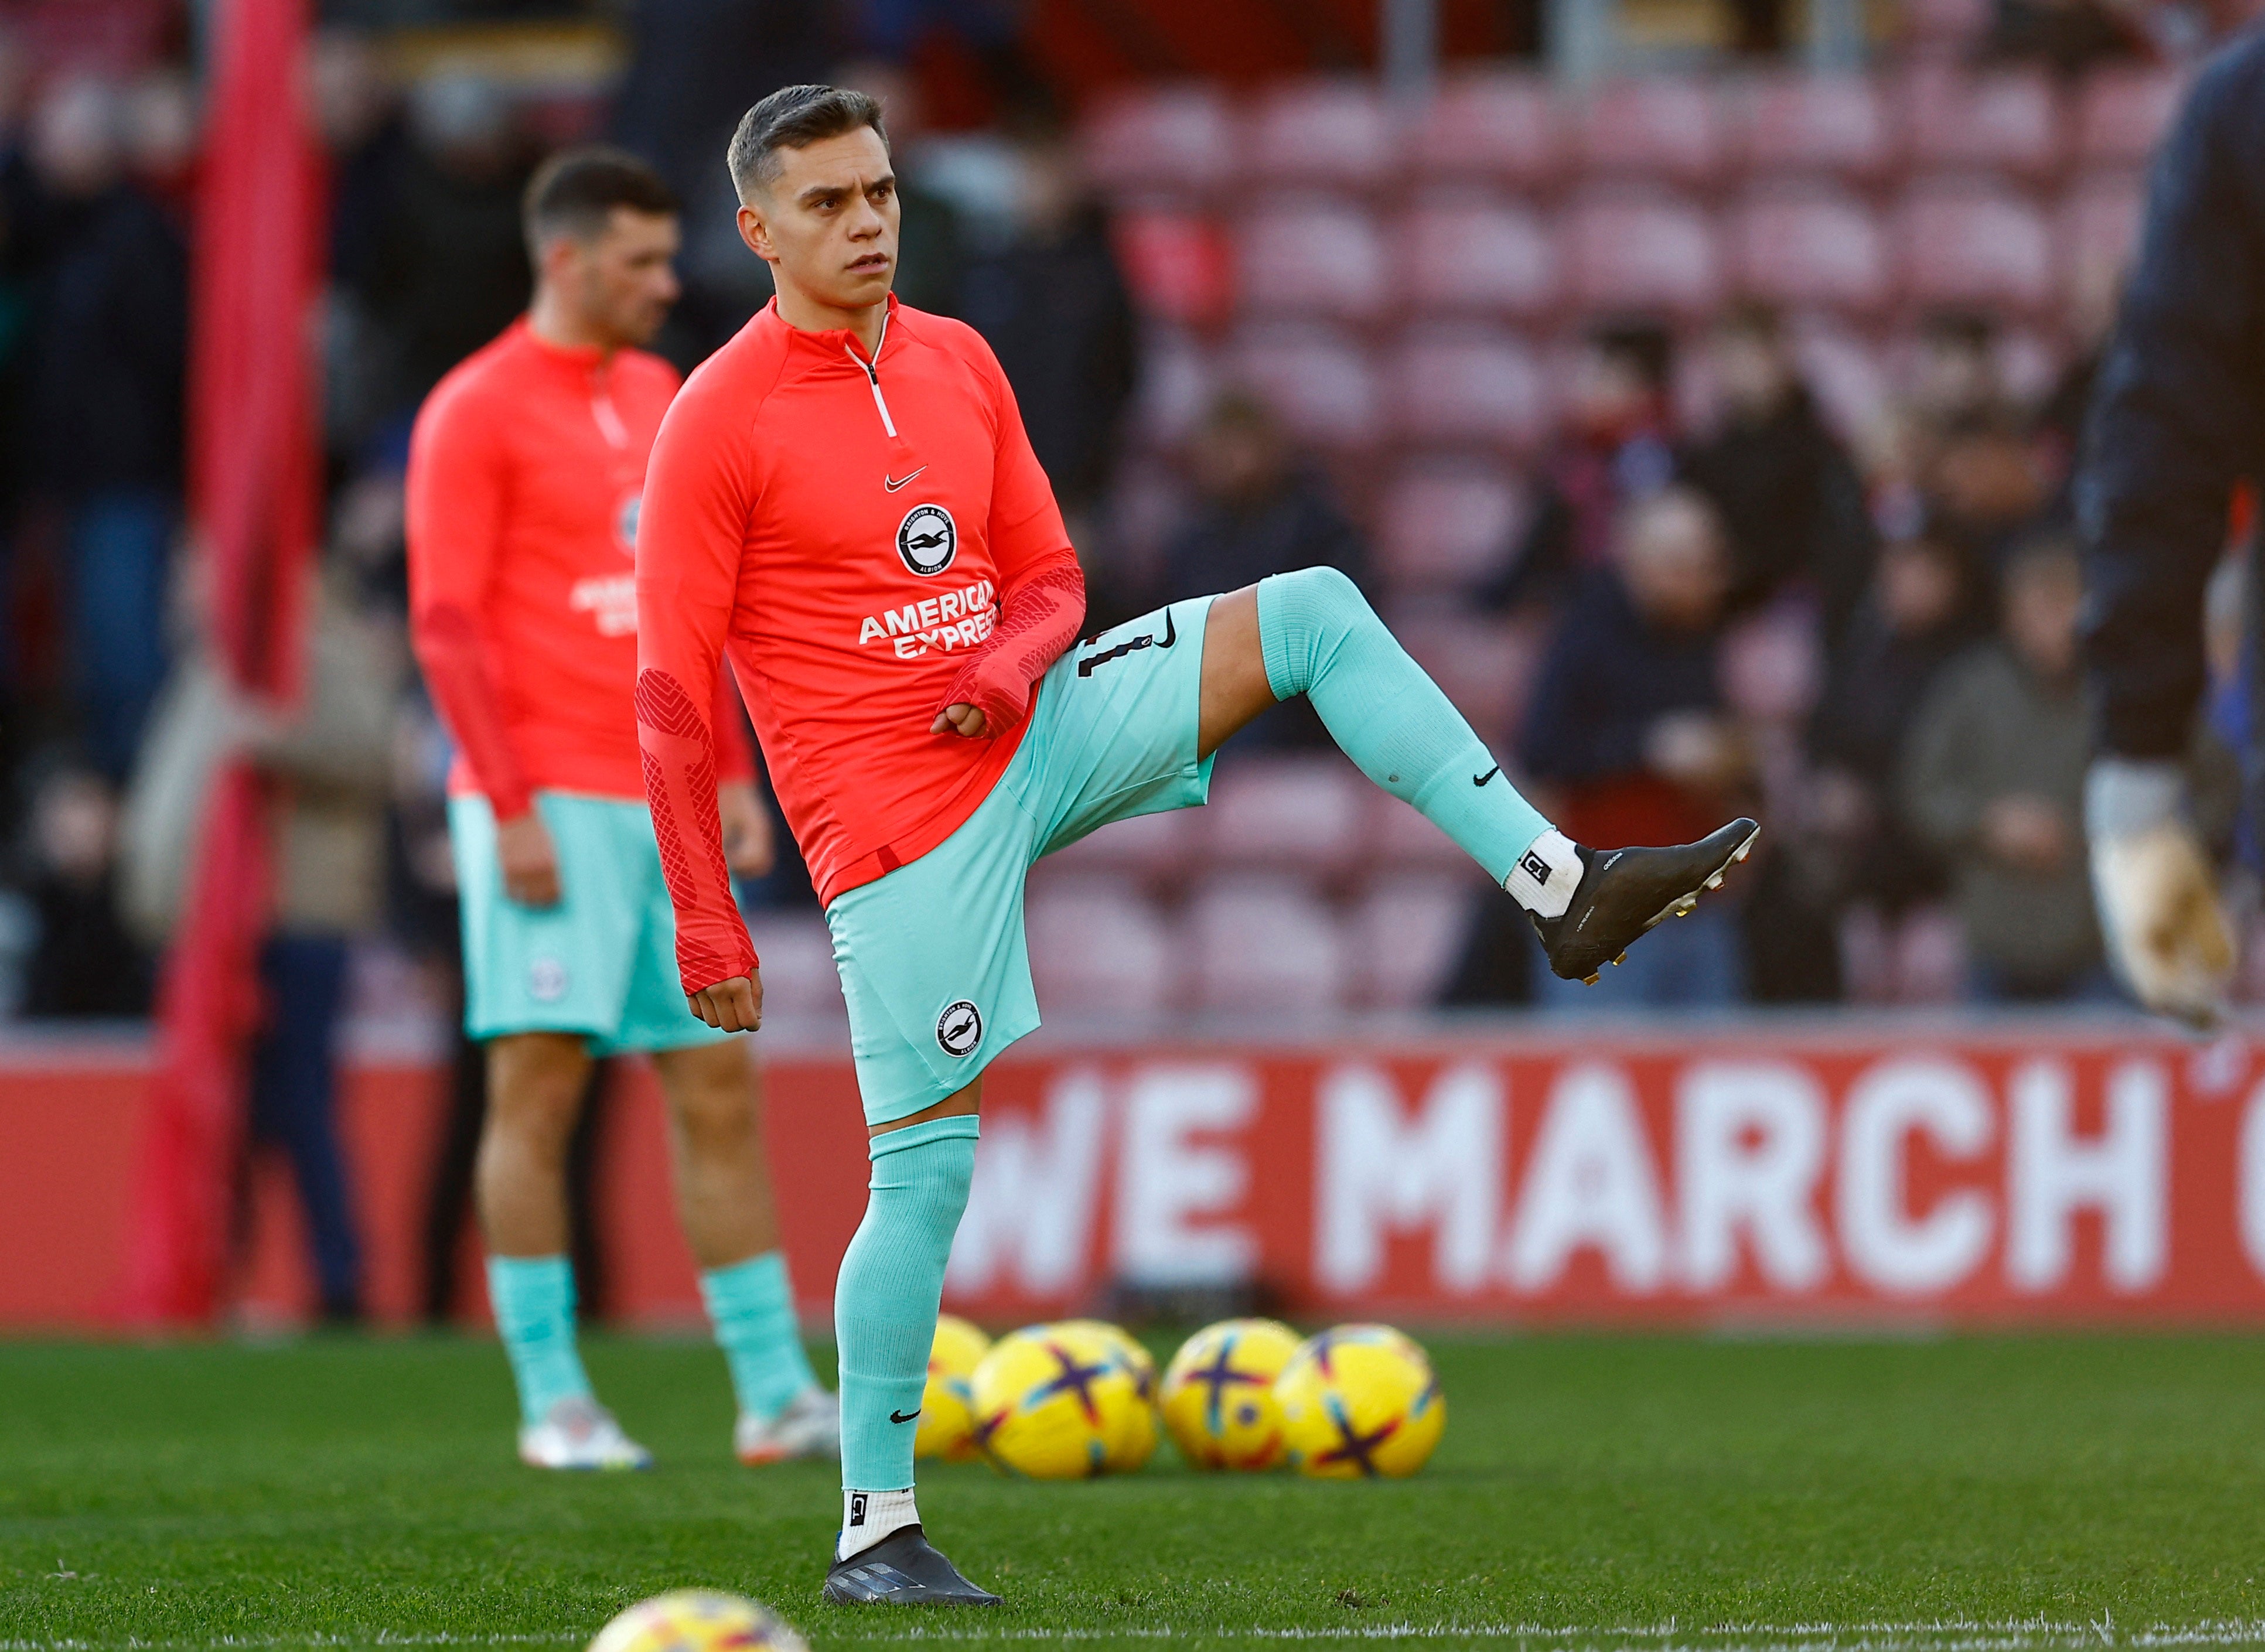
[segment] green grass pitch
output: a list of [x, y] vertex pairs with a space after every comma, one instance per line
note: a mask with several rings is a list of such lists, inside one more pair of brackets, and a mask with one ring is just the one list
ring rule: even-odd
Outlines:
[[1010, 1602], [990, 1614], [826, 1610], [815, 1599], [839, 1500], [828, 1466], [743, 1470], [731, 1460], [721, 1358], [703, 1344], [597, 1340], [590, 1360], [601, 1392], [660, 1459], [646, 1475], [543, 1476], [510, 1459], [507, 1379], [492, 1343], [445, 1338], [151, 1348], [0, 1343], [0, 1648], [579, 1645], [619, 1606], [673, 1585], [716, 1585], [772, 1602], [823, 1648], [921, 1640], [1252, 1645], [1283, 1639], [1585, 1648], [1926, 1648], [1929, 1652], [2265, 1641], [2265, 1339], [2028, 1337], [1896, 1342], [1573, 1336], [1431, 1338], [1451, 1410], [1443, 1447], [1424, 1474], [1409, 1482], [1333, 1483], [1188, 1473], [1165, 1445], [1145, 1474], [1097, 1483], [1012, 1483], [980, 1466], [928, 1468], [921, 1510], [950, 1554]]

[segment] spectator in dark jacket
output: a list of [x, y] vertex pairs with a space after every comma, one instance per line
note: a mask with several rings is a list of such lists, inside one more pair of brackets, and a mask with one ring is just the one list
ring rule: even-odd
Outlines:
[[521, 194], [528, 170], [528, 152], [499, 89], [476, 76], [449, 74], [419, 84], [409, 106], [411, 150], [404, 157], [375, 247], [368, 296], [390, 354], [393, 372], [386, 399], [391, 414], [405, 418], [444, 374], [500, 332], [523, 310], [532, 287], [521, 221]]
[[1735, 310], [1715, 331], [1712, 355], [1725, 407], [1720, 428], [1686, 449], [1680, 466], [1683, 477], [1713, 500], [1727, 528], [1733, 569], [1728, 608], [1734, 614], [1762, 605], [1790, 582], [1807, 581], [1817, 594], [1828, 646], [1838, 644], [1868, 576], [1874, 541], [1861, 480], [1838, 438], [1826, 427], [1800, 374], [1774, 312], [1752, 305]]
[[[2086, 620], [2095, 762], [2087, 785], [2087, 814], [2101, 907], [2119, 966], [2144, 1003], [2198, 1020], [2214, 1014], [2234, 962], [2204, 849], [2188, 817], [2181, 766], [2205, 681], [2202, 593], [2225, 543], [2228, 501], [2237, 481], [2265, 474], [2265, 36], [2251, 34], [2218, 54], [2202, 71], [2154, 164], [2141, 248], [2099, 380], [2074, 495], [2086, 553]], [[2265, 778], [2254, 717], [2242, 768], [2251, 819]], [[2247, 651], [2253, 684], [2261, 654], [2254, 600]]]
[[1137, 345], [1132, 306], [1111, 240], [1108, 219], [1081, 178], [1074, 150], [1060, 133], [1041, 128], [1020, 142], [1021, 191], [1016, 236], [1008, 247], [970, 261], [961, 278], [959, 315], [990, 343], [1015, 392], [1032, 443], [1076, 538], [1108, 486], [1118, 452], [1119, 420], [1134, 385]]
[[1480, 595], [1491, 608], [1552, 603], [1580, 583], [1584, 574], [1606, 562], [1621, 508], [1668, 485], [1675, 472], [1670, 389], [1673, 347], [1666, 331], [1654, 324], [1603, 324], [1589, 333], [1574, 372], [1571, 405], [1565, 432], [1543, 464], [1535, 511], [1497, 580]]
[[81, 78], [59, 84], [38, 110], [33, 135], [33, 163], [45, 199], [39, 232], [44, 265], [35, 300], [29, 418], [34, 488], [60, 505], [64, 519], [65, 598], [73, 683], [89, 754], [113, 782], [125, 775], [164, 672], [164, 606], [181, 491], [187, 311], [186, 251], [179, 230], [164, 209], [125, 178], [121, 101], [107, 83]]
[[1189, 463], [1198, 497], [1195, 506], [1167, 545], [1165, 601], [1176, 601], [1254, 583], [1264, 577], [1312, 565], [1335, 566], [1359, 583], [1366, 581], [1366, 550], [1360, 537], [1312, 470], [1299, 464], [1287, 433], [1267, 404], [1247, 393], [1232, 389], [1216, 399], [1190, 443]]
[[[1299, 463], [1287, 433], [1266, 404], [1242, 391], [1229, 390], [1213, 404], [1189, 447], [1189, 464], [1197, 490], [1197, 502], [1164, 548], [1164, 586], [1155, 601], [1177, 601], [1250, 585], [1267, 576], [1320, 564], [1337, 568], [1360, 584], [1367, 575], [1364, 541], [1312, 470]], [[1242, 746], [1325, 745], [1328, 734], [1302, 700], [1269, 710], [1240, 738]]]
[[103, 778], [86, 770], [65, 769], [50, 775], [39, 790], [33, 807], [31, 874], [25, 891], [36, 914], [39, 938], [25, 972], [25, 1015], [35, 1017], [139, 1017], [149, 1010], [152, 985], [151, 960], [125, 931], [115, 902], [116, 798]]
[[[1717, 644], [1730, 569], [1720, 520], [1702, 495], [1679, 486], [1660, 491], [1624, 513], [1608, 566], [1592, 570], [1565, 612], [1537, 679], [1520, 753], [1527, 776], [1554, 799], [1553, 817], [1569, 837], [1598, 847], [1685, 842], [1711, 829], [1747, 782], [1751, 764], [1743, 732], [1722, 710]], [[1721, 902], [1656, 934], [1597, 990], [1540, 975], [1542, 1001], [1584, 1007], [1728, 1004], [1742, 995], [1735, 908]]]

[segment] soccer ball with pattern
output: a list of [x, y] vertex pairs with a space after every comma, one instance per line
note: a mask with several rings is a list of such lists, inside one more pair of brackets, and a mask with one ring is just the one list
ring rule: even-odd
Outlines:
[[1134, 1372], [1110, 1338], [1086, 1326], [1071, 1324], [1028, 1327], [1000, 1339], [984, 1357], [971, 1381], [978, 1443], [999, 1466], [1035, 1479], [1060, 1479], [1099, 1476], [1124, 1459], [1145, 1417], [1153, 1445], [1153, 1420]]
[[1349, 1324], [1330, 1328], [1302, 1343], [1275, 1384], [1274, 1397], [1281, 1410], [1287, 1459], [1307, 1475], [1332, 1478], [1396, 1477], [1415, 1474], [1431, 1456], [1444, 1428], [1445, 1401], [1427, 1356], [1415, 1342], [1387, 1325]]
[[1264, 1470], [1280, 1462], [1285, 1450], [1281, 1415], [1273, 1395], [1273, 1385], [1301, 1345], [1296, 1332], [1276, 1321], [1259, 1318], [1221, 1321], [1196, 1333], [1184, 1343], [1164, 1372], [1160, 1395], [1163, 1421], [1186, 1461], [1198, 1467]]
[[933, 1337], [914, 1445], [916, 1457], [965, 1461], [979, 1458], [970, 1382], [975, 1369], [992, 1344], [988, 1336], [968, 1321], [950, 1315], [939, 1315]]
[[588, 1652], [809, 1652], [804, 1638], [777, 1613], [757, 1602], [718, 1590], [680, 1589], [632, 1605], [608, 1623], [591, 1643]]
[[1132, 1377], [1141, 1404], [1122, 1408], [1107, 1446], [1107, 1470], [1113, 1473], [1132, 1472], [1143, 1467], [1154, 1451], [1159, 1434], [1155, 1409], [1157, 1375], [1154, 1359], [1147, 1349], [1120, 1327], [1096, 1320], [1074, 1320], [1059, 1322], [1062, 1329], [1093, 1335], [1108, 1346], [1113, 1357]]

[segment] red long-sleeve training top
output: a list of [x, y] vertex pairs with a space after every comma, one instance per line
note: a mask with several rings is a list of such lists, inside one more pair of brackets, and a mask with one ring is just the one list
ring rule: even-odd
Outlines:
[[[437, 708], [458, 748], [450, 790], [484, 793], [500, 820], [525, 813], [537, 788], [628, 799], [645, 796], [632, 700], [637, 666], [635, 556], [647, 460], [679, 378], [666, 360], [643, 352], [566, 348], [543, 342], [522, 319], [446, 376], [420, 409], [412, 434], [405, 485], [412, 643]], [[752, 753], [737, 715], [713, 719], [725, 731], [717, 772], [726, 782], [752, 776]], [[728, 681], [712, 673], [707, 680], [729, 695]]]
[[[769, 305], [694, 374], [668, 411], [652, 457], [637, 564], [638, 714], [648, 790], [678, 921], [679, 961], [688, 994], [752, 971], [757, 960], [727, 887], [706, 776], [712, 759], [696, 685], [727, 654], [752, 714], [778, 803], [826, 902], [932, 849], [974, 811], [1016, 753], [1038, 675], [1074, 638], [1083, 614], [1083, 584], [1050, 486], [1029, 444], [1011, 390], [988, 346], [967, 326], [891, 302], [880, 343], [869, 363], [852, 332], [797, 331]], [[983, 739], [930, 731], [938, 709], [958, 700], [984, 708], [993, 733]]]

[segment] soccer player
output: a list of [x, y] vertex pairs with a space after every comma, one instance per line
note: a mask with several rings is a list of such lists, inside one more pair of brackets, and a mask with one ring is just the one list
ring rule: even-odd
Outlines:
[[683, 988], [703, 1021], [723, 1030], [760, 1024], [758, 961], [731, 896], [713, 797], [709, 683], [727, 653], [756, 722], [781, 807], [812, 870], [836, 946], [872, 1161], [869, 1207], [841, 1263], [835, 1300], [842, 1401], [844, 1514], [825, 1596], [834, 1602], [994, 1604], [926, 1541], [914, 1503], [913, 1441], [946, 1259], [971, 1184], [984, 1066], [1038, 1023], [1022, 926], [1024, 877], [1034, 859], [1115, 819], [1203, 802], [1218, 745], [1278, 700], [1302, 693], [1363, 773], [1436, 821], [1533, 914], [1557, 973], [1590, 978], [1663, 916], [1692, 905], [1750, 847], [1757, 827], [1742, 819], [1688, 847], [1591, 854], [1556, 833], [1338, 571], [1313, 568], [1166, 609], [1080, 643], [1083, 584], [1057, 506], [993, 353], [967, 326], [897, 305], [890, 293], [899, 220], [880, 109], [863, 93], [806, 85], [779, 91], [747, 112], [729, 147], [742, 237], [772, 268], [776, 298], [688, 380], [655, 443], [637, 573], [639, 735], [677, 924]]
[[[450, 828], [462, 906], [468, 1033], [487, 1044], [490, 1103], [476, 1172], [492, 1302], [521, 1401], [521, 1458], [546, 1468], [643, 1467], [650, 1458], [596, 1401], [576, 1349], [563, 1158], [594, 1054], [649, 1051], [668, 1103], [680, 1212], [739, 1403], [735, 1449], [750, 1464], [838, 1451], [837, 1402], [815, 1381], [800, 1344], [761, 1133], [759, 1090], [744, 1042], [690, 1015], [676, 987], [674, 923], [646, 804], [631, 700], [637, 659], [634, 558], [647, 456], [678, 380], [667, 364], [644, 351], [676, 295], [677, 203], [657, 175], [625, 153], [583, 149], [557, 156], [530, 180], [524, 218], [537, 284], [528, 315], [445, 378], [421, 410], [411, 438], [407, 504], [414, 650], [460, 754], [451, 782]], [[771, 857], [768, 830], [733, 708], [696, 817], [721, 846], [715, 870], [761, 871]]]

